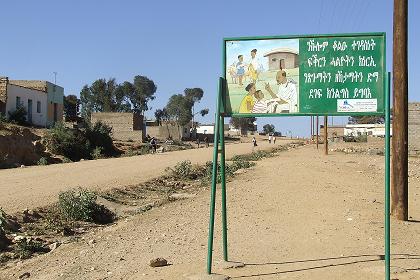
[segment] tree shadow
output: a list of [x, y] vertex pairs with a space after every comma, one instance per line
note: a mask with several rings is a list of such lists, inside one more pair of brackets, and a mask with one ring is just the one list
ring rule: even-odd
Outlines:
[[[255, 266], [278, 265], [291, 264], [304, 263], [308, 263], [320, 261], [325, 261], [344, 260], [354, 258], [368, 257], [371, 259], [360, 260], [346, 261], [346, 262], [321, 265], [317, 265], [305, 268], [292, 269], [267, 273], [263, 273], [231, 277], [232, 279], [241, 278], [248, 278], [262, 276], [278, 275], [282, 274], [298, 272], [313, 270], [321, 269], [331, 267], [336, 267], [356, 264], [361, 263], [375, 262], [385, 260], [384, 255], [360, 254], [362, 255], [357, 255], [334, 257], [313, 259], [299, 260], [280, 262], [254, 263], [246, 263], [245, 266]], [[392, 260], [400, 260], [405, 259], [416, 260], [420, 260], [420, 255], [408, 254], [392, 254], [391, 257]], [[409, 270], [419, 270], [419, 268], [406, 269]]]

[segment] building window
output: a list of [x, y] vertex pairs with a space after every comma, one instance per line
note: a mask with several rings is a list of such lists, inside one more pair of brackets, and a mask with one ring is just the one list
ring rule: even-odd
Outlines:
[[37, 113], [41, 113], [41, 102], [39, 101], [37, 101]]
[[16, 98], [16, 109], [18, 109], [21, 105], [21, 99], [18, 95]]

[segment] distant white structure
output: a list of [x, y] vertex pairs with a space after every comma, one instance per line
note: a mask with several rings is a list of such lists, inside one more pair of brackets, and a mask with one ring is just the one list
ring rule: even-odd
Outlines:
[[[385, 135], [385, 124], [349, 124], [345, 126], [344, 131], [344, 136], [358, 136], [365, 135], [379, 137], [384, 137]], [[391, 136], [392, 134], [392, 124], [391, 126]]]
[[[198, 124], [196, 128], [196, 133], [199, 134], [214, 134], [214, 124]], [[224, 124], [224, 131], [229, 131], [230, 125], [228, 124]]]

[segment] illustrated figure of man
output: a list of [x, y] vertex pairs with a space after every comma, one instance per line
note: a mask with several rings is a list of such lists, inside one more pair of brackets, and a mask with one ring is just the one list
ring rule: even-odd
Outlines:
[[274, 108], [276, 108], [272, 106], [278, 104], [278, 99], [276, 95], [274, 95], [272, 99], [264, 100], [264, 95], [262, 91], [261, 90], [257, 90], [254, 95], [256, 100], [252, 109], [252, 113], [258, 114], [272, 113]]
[[253, 97], [256, 91], [256, 88], [254, 83], [251, 83], [247, 85], [245, 89], [248, 93], [242, 100], [240, 104], [239, 111], [239, 113], [251, 113], [252, 110], [254, 106], [255, 100], [254, 102], [254, 97]]
[[273, 92], [269, 83], [266, 83], [265, 88], [272, 96], [275, 94], [280, 101], [276, 109], [276, 112], [289, 113], [293, 113], [298, 111], [297, 98], [297, 91], [295, 83], [289, 81], [286, 77], [286, 73], [283, 69], [277, 72], [276, 79], [278, 86], [279, 86], [277, 95]]

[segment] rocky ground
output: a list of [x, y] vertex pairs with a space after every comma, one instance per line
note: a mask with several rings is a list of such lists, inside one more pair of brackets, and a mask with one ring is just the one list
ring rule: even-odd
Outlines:
[[[216, 216], [215, 255], [216, 265], [213, 272], [228, 275], [234, 279], [383, 279], [383, 211], [384, 157], [379, 155], [333, 152], [328, 156], [324, 156], [322, 151], [311, 145], [281, 153], [277, 157], [261, 160], [256, 166], [237, 176], [228, 186], [229, 256], [231, 260], [244, 262], [246, 267], [224, 271], [216, 262], [222, 259], [220, 227], [220, 215]], [[208, 187], [187, 199], [182, 199], [127, 218], [109, 226], [95, 229], [86, 234], [77, 242], [63, 244], [51, 252], [22, 262], [10, 264], [0, 270], [0, 279], [84, 279], [185, 279], [190, 275], [204, 273], [206, 259], [209, 201], [209, 191]], [[420, 198], [419, 159], [412, 158], [410, 165], [410, 222], [392, 221], [392, 280], [420, 279]], [[170, 265], [162, 267], [150, 267], [150, 260], [162, 257], [168, 261]], [[220, 211], [220, 195], [215, 210]]]

